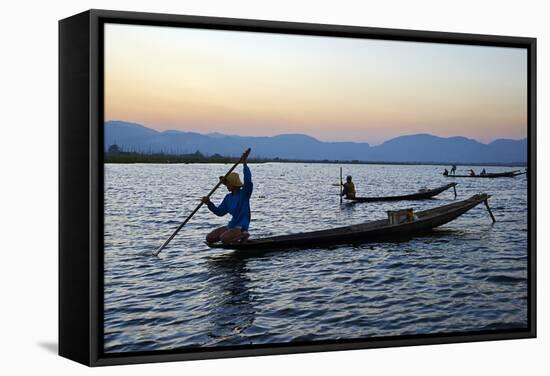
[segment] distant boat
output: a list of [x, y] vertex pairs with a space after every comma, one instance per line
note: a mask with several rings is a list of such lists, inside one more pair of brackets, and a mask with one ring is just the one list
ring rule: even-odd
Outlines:
[[[412, 194], [396, 196], [365, 197], [345, 198], [352, 202], [373, 202], [394, 201], [415, 200], [419, 200], [428, 199], [433, 197], [451, 188], [454, 188], [458, 183], [451, 183], [434, 189], [421, 191]], [[456, 195], [456, 189], [455, 191], [455, 197]]]
[[525, 172], [521, 172], [520, 170], [516, 170], [514, 171], [505, 172], [499, 173], [488, 173], [484, 174], [468, 175], [459, 175], [443, 174], [443, 176], [454, 178], [490, 178], [511, 177], [515, 177], [527, 173]]
[[482, 193], [473, 196], [465, 200], [415, 213], [415, 219], [409, 222], [394, 224], [390, 224], [388, 219], [372, 221], [360, 224], [324, 230], [261, 238], [226, 244], [221, 243], [207, 244], [211, 248], [234, 249], [245, 255], [271, 250], [301, 248], [332, 245], [361, 243], [381, 239], [395, 239], [422, 233], [447, 223], [455, 219], [481, 203], [486, 201], [492, 196]]

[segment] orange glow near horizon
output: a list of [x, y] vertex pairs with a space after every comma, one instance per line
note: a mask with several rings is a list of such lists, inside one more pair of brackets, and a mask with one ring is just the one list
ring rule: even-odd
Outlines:
[[159, 130], [173, 129], [205, 133], [214, 132], [255, 136], [288, 133], [304, 133], [325, 141], [360, 141], [374, 144], [405, 134], [428, 133], [439, 136], [463, 136], [487, 142], [500, 138], [525, 138], [527, 133], [527, 55], [524, 49], [371, 40], [145, 26], [107, 24], [105, 33], [105, 119], [135, 122]]

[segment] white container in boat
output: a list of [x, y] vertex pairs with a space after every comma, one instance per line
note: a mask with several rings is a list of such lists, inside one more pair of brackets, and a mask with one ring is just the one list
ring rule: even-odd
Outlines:
[[387, 211], [388, 217], [388, 221], [390, 225], [396, 224], [400, 224], [414, 221], [415, 217], [412, 207], [407, 209], [405, 209], [394, 211]]

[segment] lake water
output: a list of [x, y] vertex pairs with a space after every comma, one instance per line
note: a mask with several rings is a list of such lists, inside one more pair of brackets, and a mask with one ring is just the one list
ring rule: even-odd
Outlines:
[[[493, 225], [483, 204], [428, 235], [398, 242], [378, 242], [361, 245], [274, 252], [246, 259], [235, 257], [232, 251], [208, 249], [203, 239], [209, 231], [228, 222], [229, 217], [218, 218], [203, 207], [158, 257], [150, 256], [185, 218], [228, 169], [230, 165], [194, 164], [160, 165], [112, 165], [105, 165], [104, 331], [106, 352], [164, 350], [197, 347], [226, 346], [437, 333], [449, 333], [527, 327], [527, 180], [525, 175], [514, 178], [488, 179], [456, 179], [459, 200], [484, 191], [494, 196], [489, 201], [497, 222]], [[251, 237], [256, 237], [330, 228], [384, 218], [386, 210], [411, 207], [418, 211], [454, 202], [452, 189], [426, 201], [341, 205], [338, 195], [339, 167], [333, 164], [267, 163], [250, 165], [253, 177]], [[444, 166], [343, 165], [344, 175], [353, 175], [359, 196], [392, 195], [413, 193], [422, 187], [434, 188], [454, 181], [441, 175]], [[212, 201], [218, 204], [227, 192], [223, 186], [214, 195]], [[510, 168], [492, 167], [489, 172], [505, 171]]]

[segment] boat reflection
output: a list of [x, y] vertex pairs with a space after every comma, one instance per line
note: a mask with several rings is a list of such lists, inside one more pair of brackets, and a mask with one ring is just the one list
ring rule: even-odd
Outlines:
[[256, 313], [251, 301], [249, 289], [250, 280], [247, 274], [246, 259], [237, 256], [233, 253], [209, 257], [207, 261], [207, 271], [209, 275], [208, 283], [211, 290], [208, 296], [208, 305], [211, 311], [209, 315], [210, 328], [208, 334], [213, 341], [208, 345], [223, 345], [242, 344], [242, 333], [254, 323]]

